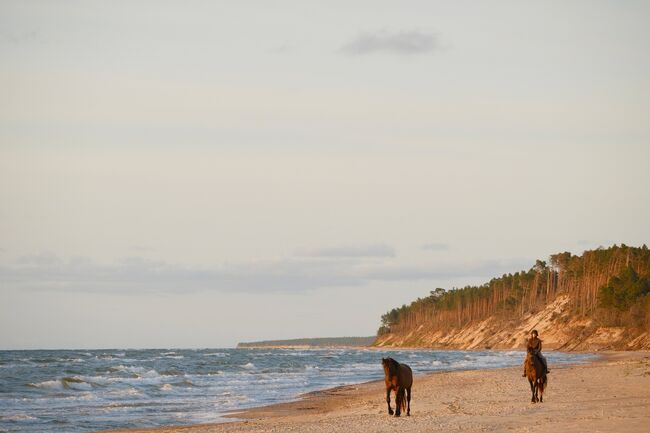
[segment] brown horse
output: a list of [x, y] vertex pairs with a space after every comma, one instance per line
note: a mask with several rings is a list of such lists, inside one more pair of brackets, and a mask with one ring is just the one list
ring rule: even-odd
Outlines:
[[527, 355], [525, 361], [525, 372], [530, 385], [532, 394], [531, 401], [532, 403], [543, 402], [543, 394], [547, 384], [547, 377], [544, 366], [535, 354], [533, 349], [529, 347], [527, 351]]
[[386, 399], [388, 406], [388, 411], [389, 415], [393, 415], [393, 411], [390, 404], [390, 394], [391, 390], [395, 391], [396, 408], [394, 416], [399, 417], [403, 409], [407, 409], [407, 416], [410, 416], [410, 411], [411, 389], [413, 380], [412, 371], [408, 365], [399, 363], [391, 358], [382, 358], [382, 363], [385, 375], [386, 395]]

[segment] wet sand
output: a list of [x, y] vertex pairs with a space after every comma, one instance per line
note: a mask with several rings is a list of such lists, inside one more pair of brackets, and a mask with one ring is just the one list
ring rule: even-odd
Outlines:
[[308, 394], [298, 401], [251, 409], [234, 414], [239, 420], [227, 423], [145, 429], [112, 430], [111, 433], [224, 433], [247, 432], [344, 432], [447, 432], [451, 431], [474, 432], [650, 432], [650, 352], [617, 352], [604, 354], [602, 358], [589, 364], [570, 366], [550, 366], [549, 382], [543, 403], [532, 404], [529, 385], [520, 368], [439, 373], [415, 376], [410, 417], [395, 418], [387, 414], [383, 381], [341, 387]]

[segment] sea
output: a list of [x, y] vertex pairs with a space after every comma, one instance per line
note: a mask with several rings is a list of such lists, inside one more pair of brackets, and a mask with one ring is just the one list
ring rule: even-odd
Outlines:
[[[0, 432], [52, 433], [57, 432], [87, 432], [105, 429], [149, 427], [219, 422], [224, 421], [223, 414], [251, 407], [295, 400], [302, 394], [337, 386], [364, 382], [383, 378], [381, 359], [389, 356], [412, 367], [415, 374], [428, 372], [493, 368], [521, 365], [524, 357], [522, 351], [447, 351], [425, 350], [326, 349], [254, 349], [54, 350], [0, 351]], [[549, 365], [587, 362], [596, 356], [591, 354], [548, 352]]]

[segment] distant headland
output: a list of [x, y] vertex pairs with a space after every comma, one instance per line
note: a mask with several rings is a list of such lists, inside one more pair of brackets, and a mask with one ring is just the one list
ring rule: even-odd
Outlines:
[[375, 336], [370, 336], [366, 337], [342, 337], [320, 338], [306, 338], [298, 339], [274, 340], [251, 342], [242, 342], [238, 343], [237, 348], [314, 348], [337, 347], [360, 347], [372, 345], [376, 338]]

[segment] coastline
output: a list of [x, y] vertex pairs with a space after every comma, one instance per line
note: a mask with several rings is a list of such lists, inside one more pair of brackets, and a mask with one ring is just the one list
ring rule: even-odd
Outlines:
[[552, 366], [544, 404], [530, 404], [530, 387], [517, 367], [430, 373], [415, 376], [411, 417], [394, 418], [387, 415], [383, 380], [337, 387], [301, 395], [296, 401], [252, 408], [226, 414], [234, 420], [221, 423], [141, 429], [110, 430], [111, 433], [179, 433], [292, 432], [315, 432], [441, 431], [459, 430], [469, 432], [497, 431], [532, 432], [564, 431], [568, 432], [609, 431], [645, 432], [650, 423], [650, 352], [602, 352], [598, 358], [584, 364]]

